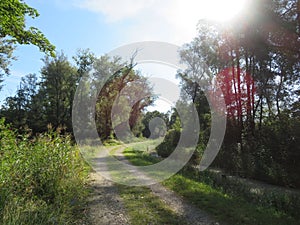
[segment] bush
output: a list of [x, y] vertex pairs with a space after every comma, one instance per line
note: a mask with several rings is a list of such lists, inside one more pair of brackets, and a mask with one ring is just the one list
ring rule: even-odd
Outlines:
[[0, 122], [0, 148], [1, 162], [2, 166], [0, 172], [0, 224], [67, 224], [74, 220], [74, 210], [77, 210], [84, 198], [86, 193], [84, 185], [87, 171], [78, 149], [72, 145], [70, 137], [66, 136], [64, 137], [55, 132], [49, 132], [33, 138], [28, 135], [19, 135], [7, 125], [4, 124], [3, 118]]
[[165, 158], [169, 156], [175, 149], [179, 141], [181, 133], [179, 130], [175, 129], [172, 129], [168, 131], [163, 142], [158, 146], [156, 148], [157, 154], [162, 157]]

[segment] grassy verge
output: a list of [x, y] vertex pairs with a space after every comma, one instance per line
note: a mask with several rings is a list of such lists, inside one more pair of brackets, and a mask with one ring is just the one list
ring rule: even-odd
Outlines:
[[152, 194], [149, 188], [143, 187], [131, 187], [120, 185], [119, 184], [118, 188], [121, 198], [122, 198], [131, 223], [133, 225], [138, 225], [149, 224], [158, 225], [163, 224], [182, 225], [186, 224], [185, 221], [173, 212], [157, 197]]
[[34, 138], [27, 135], [21, 136], [4, 124], [4, 120], [0, 120], [0, 153], [1, 159], [0, 182], [0, 224], [11, 225], [24, 224], [29, 225], [46, 224], [82, 224], [83, 208], [87, 194], [85, 184], [88, 173], [88, 168], [85, 164], [78, 150], [72, 143], [70, 138], [61, 136], [54, 132], [49, 132]]
[[[279, 210], [277, 210], [273, 207], [262, 206], [262, 205], [250, 203], [241, 197], [229, 195], [222, 191], [223, 190], [216, 189], [209, 185], [201, 182], [186, 171], [183, 170], [162, 183], [163, 185], [173, 190], [198, 207], [212, 214], [217, 220], [222, 221], [228, 224], [233, 224], [254, 225], [263, 224], [286, 225], [299, 224], [298, 220], [287, 214]], [[160, 160], [152, 157], [137, 149], [127, 148], [124, 153], [127, 158], [135, 165], [140, 166], [152, 164]]]

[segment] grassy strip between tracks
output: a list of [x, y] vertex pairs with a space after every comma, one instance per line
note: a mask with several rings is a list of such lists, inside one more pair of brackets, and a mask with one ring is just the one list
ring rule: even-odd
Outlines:
[[177, 225], [186, 224], [184, 220], [169, 209], [167, 205], [163, 203], [160, 199], [152, 194], [150, 189], [146, 187], [130, 187], [122, 185], [118, 185], [119, 192], [122, 199], [130, 220], [130, 224], [134, 225], [153, 224], [157, 225], [162, 224], [171, 224]]
[[[147, 187], [134, 187], [123, 185], [117, 185], [119, 193], [123, 201], [125, 208], [130, 220], [130, 224], [134, 225], [153, 224], [157, 225], [162, 224], [171, 224], [177, 225], [186, 224], [184, 219], [177, 215], [163, 202], [156, 196], [152, 194], [150, 189]], [[139, 148], [143, 146], [143, 144], [138, 142], [129, 145]], [[116, 147], [109, 152], [112, 156], [120, 148]], [[112, 175], [115, 176], [119, 176], [115, 170]], [[147, 142], [148, 145], [153, 143], [151, 142]]]

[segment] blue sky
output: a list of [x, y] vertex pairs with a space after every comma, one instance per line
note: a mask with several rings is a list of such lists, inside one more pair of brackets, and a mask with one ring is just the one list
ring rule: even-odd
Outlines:
[[[28, 17], [27, 24], [30, 26], [37, 26], [55, 46], [57, 51], [62, 51], [70, 58], [74, 55], [79, 48], [89, 48], [97, 55], [102, 55], [120, 46], [134, 42], [141, 41], [164, 41], [181, 46], [183, 44], [191, 41], [196, 34], [196, 26], [198, 21], [203, 18], [226, 20], [229, 14], [224, 13], [224, 6], [232, 9], [233, 5], [238, 6], [237, 2], [242, 2], [242, 0], [164, 0], [164, 1], [152, 0], [47, 0], [43, 1], [39, 0], [26, 0], [25, 2], [39, 11], [40, 16], [33, 20]], [[41, 59], [45, 56], [34, 46], [18, 46], [15, 55], [19, 60], [13, 62], [11, 69], [11, 75], [5, 78], [4, 86], [0, 94], [0, 101], [9, 96], [14, 95], [21, 76], [31, 73], [39, 74], [40, 69], [43, 65]]]

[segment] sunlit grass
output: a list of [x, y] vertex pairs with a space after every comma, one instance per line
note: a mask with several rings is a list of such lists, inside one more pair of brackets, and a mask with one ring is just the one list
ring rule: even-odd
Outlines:
[[166, 224], [178, 225], [182, 225], [186, 224], [184, 220], [179, 216], [174, 213], [170, 208], [157, 197], [152, 194], [149, 188], [145, 187], [131, 187], [120, 185], [118, 187], [120, 195], [123, 200], [126, 210], [130, 219], [130, 224], [135, 225], [151, 224], [155, 225]]
[[[175, 214], [172, 210], [157, 197], [152, 194], [150, 189], [146, 187], [135, 187], [124, 185], [117, 185], [120, 195], [123, 200], [125, 208], [130, 220], [130, 224], [135, 225], [151, 224], [155, 225], [166, 224], [182, 225], [186, 224], [184, 220], [179, 216]], [[123, 182], [126, 180], [130, 183], [129, 180], [135, 180], [135, 175], [127, 172], [126, 170], [116, 170], [112, 164], [107, 164], [108, 168], [112, 177], [117, 178], [122, 178]], [[110, 154], [114, 155], [116, 151], [120, 148], [120, 146], [111, 148]], [[140, 143], [133, 143], [129, 145], [135, 147], [143, 145]], [[128, 154], [131, 154], [129, 149], [133, 149], [133, 147], [128, 147]], [[150, 141], [149, 144], [154, 143]]]
[[150, 155], [143, 151], [137, 150], [131, 147], [125, 149], [124, 154], [129, 161], [134, 165], [139, 166], [145, 166], [152, 165], [160, 161], [161, 161], [161, 159], [153, 157], [150, 156]]
[[86, 183], [89, 169], [83, 160], [77, 147], [73, 145], [71, 139], [66, 136], [61, 136], [54, 132], [49, 132], [34, 138], [27, 135], [19, 135], [0, 121], [0, 135], [1, 139], [0, 146], [1, 163], [0, 178], [0, 224], [11, 225], [24, 224], [28, 225], [47, 224], [74, 224], [83, 220], [83, 207], [87, 194]]
[[271, 207], [264, 207], [257, 205], [251, 204], [241, 198], [230, 196], [205, 184], [190, 179], [181, 174], [178, 174], [163, 182], [163, 185], [173, 190], [190, 201], [192, 203], [215, 216], [220, 221], [225, 221], [230, 224], [247, 224], [251, 225], [262, 224], [276, 224], [280, 225], [287, 224], [298, 224], [297, 221], [282, 212], [278, 211]]
[[[196, 206], [214, 216], [218, 221], [225, 222], [229, 224], [254, 225], [262, 224], [287, 225], [299, 224], [297, 220], [283, 212], [275, 209], [274, 207], [268, 207], [254, 204], [247, 201], [241, 197], [229, 195], [218, 189], [216, 189], [209, 185], [201, 182], [196, 179], [192, 179], [192, 175], [183, 170], [177, 174], [166, 180], [162, 184], [182, 196]], [[137, 166], [143, 166], [152, 164], [158, 162], [160, 159], [152, 157], [144, 152], [137, 149], [128, 148], [124, 152], [124, 154], [131, 163]]]

